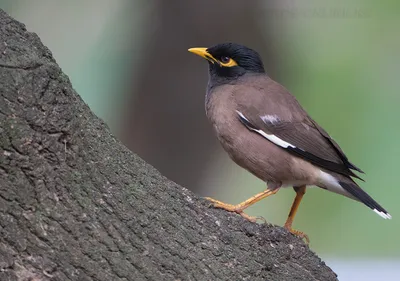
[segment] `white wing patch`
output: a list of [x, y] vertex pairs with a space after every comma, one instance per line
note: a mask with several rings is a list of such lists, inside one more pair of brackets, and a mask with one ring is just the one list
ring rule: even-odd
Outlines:
[[260, 130], [253, 130], [258, 133], [270, 141], [277, 145], [281, 147], [286, 148], [290, 147], [295, 148], [295, 146], [279, 138], [274, 135], [265, 133], [264, 131]]
[[[249, 127], [249, 129], [256, 132], [268, 140], [277, 145], [283, 148], [287, 148], [290, 147], [295, 148], [295, 146], [283, 140], [272, 134], [268, 134], [261, 130], [252, 128]], [[249, 123], [251, 123], [241, 112], [236, 110], [236, 111], [241, 118], [245, 120]]]
[[279, 118], [277, 115], [263, 115], [265, 116], [260, 116], [260, 117], [264, 123], [267, 123], [274, 124], [278, 123], [280, 119]]

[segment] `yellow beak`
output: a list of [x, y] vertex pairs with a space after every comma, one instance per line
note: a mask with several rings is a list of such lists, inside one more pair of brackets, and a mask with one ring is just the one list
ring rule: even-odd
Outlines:
[[213, 63], [219, 63], [219, 61], [212, 56], [212, 55], [207, 52], [207, 48], [189, 48], [188, 51], [195, 54], [200, 56], [209, 61]]

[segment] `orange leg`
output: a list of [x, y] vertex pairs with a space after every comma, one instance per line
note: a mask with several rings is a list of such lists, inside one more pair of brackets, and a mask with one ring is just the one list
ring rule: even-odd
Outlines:
[[296, 235], [300, 237], [305, 239], [307, 241], [307, 245], [309, 243], [309, 239], [307, 235], [305, 233], [292, 229], [292, 224], [296, 214], [301, 201], [306, 191], [306, 185], [298, 187], [293, 187], [296, 192], [296, 196], [294, 200], [290, 211], [287, 219], [284, 226], [287, 230]]
[[252, 217], [244, 213], [243, 211], [250, 206], [259, 201], [267, 197], [276, 193], [279, 189], [280, 188], [276, 188], [272, 190], [268, 189], [236, 205], [228, 204], [222, 202], [211, 198], [207, 197], [205, 199], [210, 201], [213, 203], [214, 207], [219, 208], [226, 210], [230, 212], [235, 212], [239, 214], [243, 217], [249, 220], [249, 221], [256, 222], [257, 218], [258, 217]]

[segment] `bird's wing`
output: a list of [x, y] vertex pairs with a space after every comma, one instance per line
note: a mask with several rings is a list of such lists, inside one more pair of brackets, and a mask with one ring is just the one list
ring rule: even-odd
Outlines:
[[299, 120], [282, 120], [278, 114], [269, 115], [261, 112], [259, 107], [247, 107], [244, 105], [239, 105], [237, 111], [237, 116], [242, 123], [250, 130], [256, 133], [295, 156], [300, 157], [310, 162], [315, 165], [330, 171], [342, 174], [342, 175], [355, 177], [359, 178], [352, 170], [362, 171], [358, 168], [349, 162], [346, 156], [337, 144], [322, 128], [305, 113]]

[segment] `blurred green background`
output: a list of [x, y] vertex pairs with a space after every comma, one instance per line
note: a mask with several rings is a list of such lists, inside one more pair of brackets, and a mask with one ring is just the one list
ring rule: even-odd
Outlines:
[[[113, 0], [0, 0], [0, 7], [38, 34], [71, 80], [74, 87], [97, 115], [104, 119], [114, 133], [129, 147], [171, 179], [202, 196], [210, 196], [228, 202], [237, 203], [264, 189], [265, 184], [234, 164], [221, 149], [204, 114], [204, 96], [207, 79], [207, 65], [186, 51], [190, 47], [200, 47], [230, 41], [244, 44], [261, 52], [269, 76], [286, 86], [309, 112], [345, 150], [349, 158], [366, 172], [364, 188], [392, 214], [392, 221], [383, 220], [363, 205], [343, 197], [318, 189], [309, 189], [300, 207], [294, 226], [310, 235], [312, 249], [327, 260], [342, 280], [400, 280], [400, 232], [398, 199], [400, 192], [397, 181], [400, 153], [400, 78], [400, 1], [311, 1], [243, 1]], [[261, 215], [274, 224], [283, 225], [295, 194], [292, 189], [284, 189], [274, 196], [258, 203], [247, 212], [251, 215]]]

